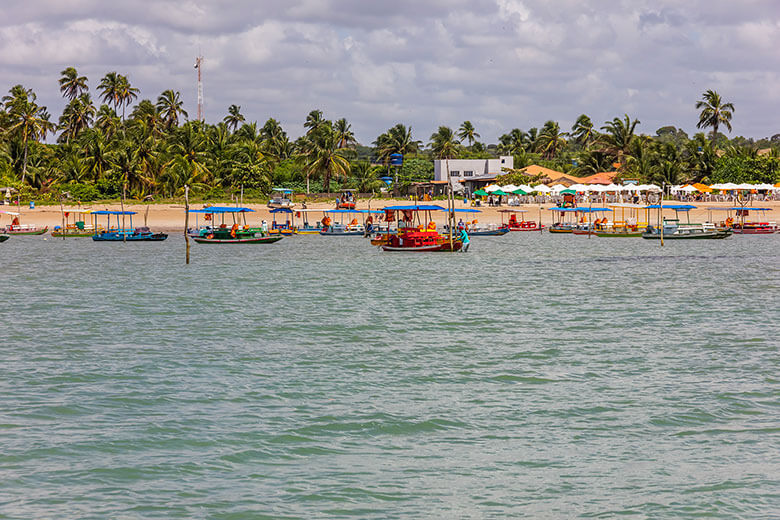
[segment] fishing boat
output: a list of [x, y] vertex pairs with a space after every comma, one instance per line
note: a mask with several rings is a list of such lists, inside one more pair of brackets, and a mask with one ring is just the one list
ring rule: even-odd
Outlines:
[[0, 234], [0, 243], [4, 242], [10, 238], [10, 235], [4, 234]]
[[357, 190], [349, 189], [344, 189], [341, 194], [339, 198], [336, 202], [336, 209], [343, 209], [352, 210], [356, 209], [357, 195]]
[[[502, 227], [506, 228], [509, 231], [539, 231], [545, 227], [542, 223], [531, 220], [525, 220], [523, 214], [528, 212], [526, 210], [502, 209], [497, 211], [502, 215]], [[509, 214], [508, 221], [505, 225], [504, 223], [504, 214]], [[520, 214], [523, 218], [519, 222], [517, 219], [517, 214]]]
[[60, 226], [55, 226], [50, 233], [54, 237], [62, 238], [63, 237], [90, 237], [95, 234], [95, 230], [93, 226], [85, 223], [84, 216], [92, 214], [92, 210], [79, 208], [77, 209], [64, 209], [62, 212], [62, 218], [64, 223], [64, 227]]
[[267, 207], [271, 209], [280, 208], [293, 208], [295, 205], [292, 200], [293, 190], [285, 188], [273, 188], [271, 196], [267, 205]]
[[[714, 210], [727, 211], [727, 218], [714, 224], [719, 229], [731, 228], [735, 234], [757, 234], [762, 235], [778, 233], [778, 227], [777, 223], [766, 220], [765, 215], [767, 211], [771, 211], [771, 208], [751, 207], [746, 206], [742, 207], [708, 208], [710, 212]], [[757, 212], [763, 217], [756, 221], [746, 220], [751, 211]], [[732, 216], [732, 212], [734, 212], [736, 219]]]
[[295, 210], [295, 217], [301, 221], [295, 225], [295, 230], [296, 234], [307, 235], [319, 235], [323, 228], [323, 224], [319, 221], [309, 222], [308, 215], [312, 213], [324, 213], [324, 210], [318, 209], [304, 209]]
[[[260, 227], [250, 227], [246, 220], [246, 214], [255, 210], [243, 207], [219, 207], [213, 206], [195, 210], [190, 210], [190, 213], [210, 215], [209, 225], [198, 228], [196, 232], [189, 233], [195, 242], [206, 244], [254, 244], [273, 243], [282, 239], [284, 235], [278, 234], [272, 236], [267, 229]], [[226, 216], [230, 216], [232, 222], [226, 222]]]
[[0, 210], [0, 213], [9, 215], [12, 219], [11, 224], [7, 225], [3, 228], [0, 228], [0, 232], [9, 235], [40, 235], [45, 234], [48, 230], [48, 226], [41, 227], [33, 225], [21, 224], [19, 220], [20, 213], [6, 210]]
[[[604, 218], [594, 221], [594, 234], [599, 237], [610, 238], [637, 238], [641, 237], [648, 224], [649, 216], [649, 209], [644, 205], [628, 203], [615, 203], [608, 206], [613, 209], [615, 216], [611, 222]], [[645, 211], [644, 216], [640, 215], [640, 209]], [[618, 220], [617, 213], [618, 208], [620, 211], [620, 217]], [[628, 211], [628, 217], [626, 217], [626, 211]]]
[[587, 221], [585, 215], [593, 213], [606, 212], [611, 212], [611, 208], [597, 207], [553, 207], [548, 209], [559, 214], [559, 220], [547, 229], [552, 233], [559, 233], [576, 234], [588, 234], [592, 233], [591, 227]]
[[[272, 218], [271, 226], [268, 232], [269, 235], [274, 236], [280, 235], [285, 236], [289, 236], [293, 235], [297, 232], [294, 223], [294, 214], [292, 208], [275, 208], [270, 211]], [[286, 217], [285, 222], [277, 222], [277, 215], [285, 215]]]
[[[708, 226], [704, 224], [681, 224], [678, 219], [664, 219], [663, 228], [663, 240], [686, 239], [724, 239], [732, 235], [733, 231], [730, 228], [726, 229], [719, 229], [713, 226]], [[661, 229], [652, 226], [648, 226], [641, 236], [645, 239], [661, 239]]]
[[[465, 223], [461, 217], [455, 229], [455, 233], [460, 233], [461, 230], [465, 230], [468, 236], [502, 236], [510, 232], [504, 225], [500, 226], [494, 224], [480, 225], [477, 219], [467, 220]], [[481, 213], [481, 210], [470, 208], [456, 209], [452, 210], [456, 214], [472, 214]], [[446, 224], [442, 228], [442, 232], [449, 233], [449, 225]]]
[[385, 242], [380, 246], [383, 251], [400, 252], [453, 252], [461, 250], [464, 246], [464, 241], [454, 233], [441, 234], [437, 231], [436, 225], [431, 216], [431, 212], [446, 211], [442, 206], [432, 205], [409, 205], [407, 206], [391, 206], [383, 208], [385, 215], [385, 221], [389, 222], [396, 221], [398, 226], [396, 233], [388, 234]]
[[[93, 217], [93, 225], [94, 233], [92, 236], [93, 241], [161, 241], [167, 239], [168, 235], [164, 233], [154, 233], [147, 226], [139, 227], [134, 227], [132, 217], [137, 212], [127, 211], [114, 211], [103, 210], [99, 211], [93, 211], [89, 214]], [[98, 217], [106, 216], [106, 226], [101, 228], [98, 224]], [[130, 228], [124, 228], [124, 217], [129, 217]], [[116, 217], [116, 221], [114, 226], [111, 225], [112, 216]]]
[[[338, 209], [324, 211], [324, 216], [321, 222], [323, 227], [318, 234], [325, 236], [366, 236], [368, 223], [373, 225], [373, 215], [382, 213], [381, 211], [355, 210]], [[352, 217], [348, 222], [344, 221]], [[357, 220], [360, 215], [361, 221]]]

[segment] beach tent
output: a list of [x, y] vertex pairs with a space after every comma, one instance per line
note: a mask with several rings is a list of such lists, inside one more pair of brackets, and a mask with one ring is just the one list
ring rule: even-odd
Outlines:
[[481, 196], [487, 196], [490, 194], [483, 189], [480, 189], [476, 191], [475, 190], [474, 195]]

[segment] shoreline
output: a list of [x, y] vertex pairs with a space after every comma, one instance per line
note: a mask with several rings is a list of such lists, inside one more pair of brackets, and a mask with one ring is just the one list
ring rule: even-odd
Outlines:
[[[500, 224], [508, 220], [508, 215], [498, 212], [507, 209], [525, 212], [516, 217], [521, 220], [521, 215], [527, 220], [540, 221], [547, 226], [557, 220], [554, 212], [548, 210], [553, 204], [526, 204], [519, 206], [504, 206], [496, 207], [484, 206], [473, 208], [456, 199], [456, 209], [479, 209], [480, 213], [456, 214], [456, 218], [466, 221], [476, 220], [481, 224]], [[133, 226], [143, 226], [145, 215], [148, 209], [147, 225], [154, 231], [171, 232], [184, 232], [184, 204], [161, 203], [155, 204], [126, 204], [124, 210], [137, 212], [133, 217]], [[62, 224], [60, 208], [56, 206], [39, 206], [32, 210], [24, 206], [19, 209], [14, 205], [0, 207], [7, 211], [21, 211], [20, 220], [21, 224], [48, 226], [50, 230]], [[757, 201], [753, 206], [771, 208], [762, 215], [751, 213], [747, 220], [758, 221], [780, 222], [780, 201]], [[703, 222], [709, 220], [710, 208], [730, 207], [734, 205], [722, 202], [693, 202], [697, 209], [689, 211], [691, 222]], [[274, 219], [264, 203], [247, 203], [243, 205], [255, 211], [247, 214], [247, 221], [250, 225], [259, 224], [263, 220], [270, 222]], [[398, 199], [373, 199], [370, 204], [372, 211], [390, 205], [414, 204], [408, 200]], [[119, 210], [122, 205], [118, 202], [107, 204], [80, 205], [80, 209], [105, 210]], [[307, 210], [323, 211], [334, 209], [334, 203], [307, 203]], [[0, 214], [0, 229], [11, 223], [10, 215]], [[438, 225], [446, 222], [445, 212], [437, 212], [433, 216]], [[725, 219], [726, 211], [714, 211], [711, 218], [717, 221]], [[309, 216], [309, 223], [322, 219], [322, 213], [315, 212]], [[356, 209], [368, 209], [368, 200], [359, 200]], [[446, 201], [431, 201], [419, 203], [446, 206]], [[190, 209], [199, 209], [205, 206], [204, 202], [190, 205]], [[666, 210], [665, 215], [668, 219], [675, 214], [670, 210]], [[689, 204], [684, 202], [666, 201], [667, 204]], [[195, 226], [194, 216], [190, 215], [190, 225]], [[681, 220], [686, 221], [685, 213], [680, 213]], [[294, 209], [300, 209], [301, 205], [297, 202]], [[651, 210], [651, 220], [656, 212]], [[75, 209], [71, 206], [64, 209]], [[204, 221], [199, 217], [199, 223]]]

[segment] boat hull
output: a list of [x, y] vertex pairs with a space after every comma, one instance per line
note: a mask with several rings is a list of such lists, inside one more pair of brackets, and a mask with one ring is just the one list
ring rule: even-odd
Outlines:
[[97, 235], [92, 235], [93, 241], [110, 241], [114, 242], [131, 241], [162, 241], [167, 239], [168, 235], [164, 233], [123, 234], [121, 233], [105, 233]]
[[193, 240], [198, 243], [207, 244], [265, 244], [277, 242], [283, 238], [283, 236], [268, 236], [264, 237], [238, 238], [219, 238], [197, 237], [193, 237]]
[[[717, 231], [708, 231], [697, 233], [675, 234], [676, 233], [664, 234], [664, 240], [697, 239], [724, 239], [732, 235], [732, 230], [724, 231], [719, 230]], [[649, 233], [645, 232], [640, 236], [644, 239], [660, 239], [661, 237], [660, 233]]]
[[594, 233], [596, 236], [606, 238], [620, 237], [625, 238], [639, 238], [643, 236], [644, 231], [630, 232], [621, 233], [619, 232], [604, 232], [600, 231]]
[[45, 234], [48, 230], [48, 226], [47, 226], [43, 228], [21, 229], [17, 229], [7, 228], [1, 232], [5, 233], [4, 234], [20, 236], [34, 236], [41, 235]]
[[491, 230], [475, 231], [468, 231], [467, 233], [469, 237], [474, 236], [501, 236], [510, 232], [504, 228], [502, 229]]
[[0, 243], [5, 241], [9, 239], [10, 237], [9, 235], [5, 234], [0, 234]]
[[86, 238], [94, 236], [94, 232], [88, 231], [70, 232], [52, 231], [51, 233], [52, 237], [56, 237], [60, 238], [64, 237], [71, 238]]
[[381, 247], [383, 251], [394, 252], [455, 252], [461, 249], [463, 243], [459, 242], [453, 242], [453, 246], [451, 249], [449, 243], [432, 245], [410, 247], [383, 245]]

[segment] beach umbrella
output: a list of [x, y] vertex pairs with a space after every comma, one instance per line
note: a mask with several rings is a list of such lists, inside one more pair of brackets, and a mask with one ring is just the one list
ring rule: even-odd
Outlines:
[[698, 191], [694, 186], [690, 185], [686, 185], [680, 188], [679, 187], [679, 191], [690, 193]]
[[518, 195], [526, 195], [529, 193], [520, 188], [516, 188], [514, 191], [513, 189], [511, 193]]
[[738, 186], [736, 184], [732, 183], [724, 183], [720, 189], [725, 190], [733, 190], [738, 189]]
[[491, 192], [492, 195], [504, 196], [508, 196], [509, 194], [500, 189], [497, 189]]
[[513, 184], [509, 184], [501, 187], [502, 191], [508, 192], [512, 192], [516, 189], [520, 187], [521, 186], [516, 186]]
[[495, 184], [491, 184], [483, 189], [489, 193], [492, 193], [496, 191], [501, 190], [501, 187]]
[[744, 183], [736, 186], [734, 189], [739, 190], [751, 190], [756, 189], [754, 185]]
[[487, 196], [490, 194], [483, 189], [480, 189], [476, 191], [475, 190], [474, 195], [481, 196]]
[[584, 192], [589, 190], [589, 186], [582, 184], [574, 184], [567, 189]]
[[515, 187], [521, 189], [526, 192], [530, 192], [534, 191], [532, 187], [529, 185], [522, 184], [518, 186]]
[[559, 193], [563, 190], [567, 189], [567, 187], [565, 185], [561, 184], [556, 184], [551, 187], [552, 192]]
[[543, 184], [540, 184], [532, 188], [532, 192], [533, 191], [541, 193], [549, 193], [553, 190], [551, 188]]
[[612, 183], [603, 187], [603, 191], [607, 191], [614, 192], [621, 191], [621, 186]]
[[573, 189], [565, 189], [561, 191], [560, 190], [560, 194], [563, 194], [576, 195], [577, 192]]

